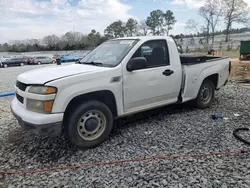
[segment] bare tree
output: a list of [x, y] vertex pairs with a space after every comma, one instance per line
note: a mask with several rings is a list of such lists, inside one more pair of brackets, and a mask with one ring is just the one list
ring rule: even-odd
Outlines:
[[195, 44], [195, 38], [193, 37], [191, 37], [189, 41], [188, 40], [189, 45], [194, 46]]
[[206, 21], [206, 25], [207, 39], [207, 43], [209, 40], [209, 36], [211, 33], [212, 39], [212, 47], [214, 44], [214, 40], [216, 27], [218, 23], [219, 19], [222, 15], [222, 5], [221, 0], [207, 0], [204, 6], [200, 8], [200, 14]]
[[149, 28], [146, 23], [146, 20], [142, 20], [141, 22], [140, 20], [139, 27], [141, 35], [146, 36], [148, 33]]
[[208, 9], [208, 8], [203, 6], [203, 8], [202, 6], [199, 10], [199, 15], [203, 17], [205, 21], [205, 24], [204, 29], [203, 29], [206, 34], [206, 41], [207, 45], [209, 43], [210, 33], [211, 18], [210, 13]]
[[60, 40], [60, 38], [55, 35], [48, 35], [50, 36], [45, 36], [43, 39], [44, 44], [48, 46], [48, 47], [55, 48], [55, 47]]
[[244, 24], [248, 22], [247, 16], [249, 9], [248, 5], [247, 4], [244, 0], [223, 0], [223, 13], [226, 26], [226, 36], [225, 41], [228, 42], [231, 29], [233, 23], [242, 23]]
[[198, 35], [200, 33], [199, 28], [198, 30], [199, 24], [199, 23], [192, 19], [189, 19], [186, 23], [186, 29], [188, 29], [188, 30], [196, 32]]

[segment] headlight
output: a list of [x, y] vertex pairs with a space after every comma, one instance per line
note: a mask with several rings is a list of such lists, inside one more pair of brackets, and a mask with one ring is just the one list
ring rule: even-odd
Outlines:
[[40, 94], [44, 95], [49, 94], [55, 94], [57, 92], [57, 88], [56, 87], [46, 86], [31, 86], [28, 91], [28, 92], [36, 94]]
[[40, 113], [51, 113], [51, 111], [53, 106], [53, 102], [55, 101], [51, 100], [53, 101], [42, 101], [30, 99], [27, 99], [27, 103], [26, 106], [28, 110]]

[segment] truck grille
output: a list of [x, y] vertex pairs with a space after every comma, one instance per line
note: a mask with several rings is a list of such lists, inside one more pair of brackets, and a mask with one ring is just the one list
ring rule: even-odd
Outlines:
[[23, 103], [24, 99], [23, 97], [17, 94], [16, 95], [16, 96], [19, 102]]
[[23, 91], [26, 91], [24, 90], [28, 87], [26, 86], [30, 86], [21, 82], [17, 81], [16, 83], [16, 87]]

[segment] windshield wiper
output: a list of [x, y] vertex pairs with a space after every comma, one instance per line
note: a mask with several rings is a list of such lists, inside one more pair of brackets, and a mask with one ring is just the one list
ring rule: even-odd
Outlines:
[[103, 63], [91, 61], [92, 62], [81, 62], [81, 64], [87, 64], [99, 66], [103, 66]]

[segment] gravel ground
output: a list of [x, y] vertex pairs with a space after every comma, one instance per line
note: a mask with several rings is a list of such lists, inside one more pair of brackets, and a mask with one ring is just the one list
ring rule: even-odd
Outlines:
[[[9, 107], [12, 97], [0, 98], [0, 169], [12, 170], [31, 169], [37, 169], [55, 166], [122, 159], [160, 155], [167, 155], [191, 153], [205, 153], [230, 150], [249, 147], [233, 138], [232, 132], [235, 127], [249, 126], [250, 118], [250, 90], [236, 85], [228, 85], [216, 93], [215, 100], [211, 108], [203, 110], [194, 109], [186, 105], [171, 106], [140, 114], [121, 120], [114, 129], [109, 140], [94, 149], [84, 150], [78, 150], [63, 138], [59, 137], [52, 138], [39, 136], [23, 131], [11, 114]], [[97, 166], [67, 170], [60, 170], [41, 173], [21, 175], [7, 175], [0, 177], [0, 187], [99, 187], [170, 187], [174, 188], [189, 187], [233, 187], [250, 187], [250, 161], [249, 154], [236, 154], [229, 156], [191, 157], [118, 164], [114, 165]], [[1, 81], [0, 88], [4, 91], [12, 91], [15, 75], [32, 68], [27, 66], [18, 68], [0, 69]], [[230, 120], [211, 120], [211, 114], [218, 113]], [[235, 112], [241, 115], [235, 118]], [[250, 134], [245, 136], [250, 138]]]

